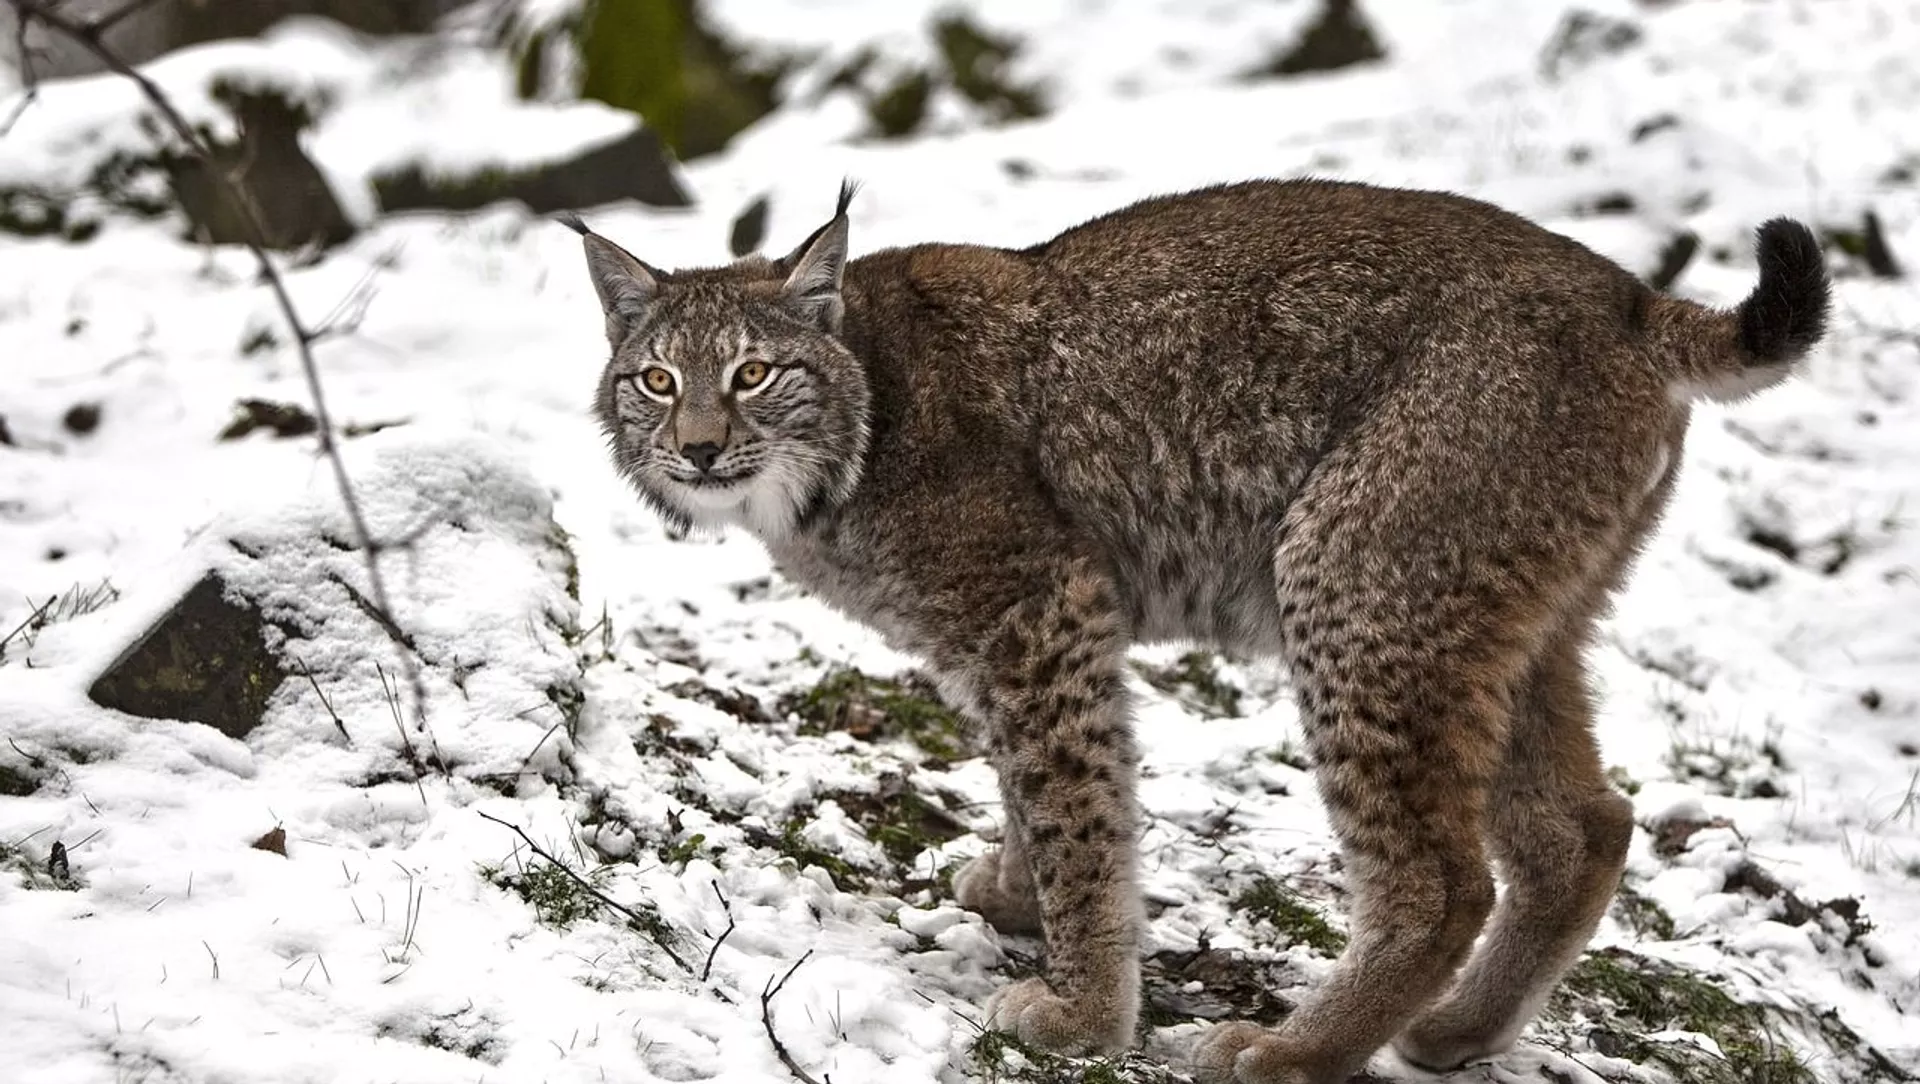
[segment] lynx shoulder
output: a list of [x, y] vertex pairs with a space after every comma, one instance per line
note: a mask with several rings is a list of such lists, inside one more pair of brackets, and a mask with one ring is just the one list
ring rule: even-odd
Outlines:
[[[1780, 382], [1823, 335], [1829, 291], [1820, 249], [1804, 225], [1776, 219], [1758, 230], [1759, 285], [1731, 312], [1659, 295], [1590, 250], [1491, 206], [1460, 197], [1311, 180], [1225, 186], [1137, 203], [1022, 251], [933, 244], [849, 257], [848, 202], [786, 256], [666, 272], [579, 225], [612, 352], [595, 403], [616, 466], [650, 507], [679, 526], [738, 526], [758, 535], [787, 575], [928, 661], [950, 699], [983, 727], [1005, 800], [1004, 842], [956, 877], [955, 894], [1004, 929], [1044, 932], [1049, 974], [1005, 988], [990, 1007], [996, 1025], [1057, 1050], [1112, 1050], [1132, 1043], [1138, 1010], [1135, 769], [1123, 656], [1131, 643], [1179, 638], [1277, 658], [1288, 668], [1353, 897], [1352, 944], [1316, 995], [1275, 1030], [1227, 1023], [1205, 1035], [1194, 1058], [1213, 1080], [1332, 1084], [1389, 1041], [1416, 1063], [1446, 1069], [1509, 1045], [1592, 934], [1617, 883], [1631, 830], [1630, 809], [1600, 772], [1583, 654], [1596, 620], [1670, 496], [1692, 400], [1740, 398]], [[1491, 869], [1497, 862], [1510, 887], [1496, 915]]]

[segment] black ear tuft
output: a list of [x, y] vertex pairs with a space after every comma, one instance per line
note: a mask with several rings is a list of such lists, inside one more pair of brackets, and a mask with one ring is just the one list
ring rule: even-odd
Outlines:
[[835, 216], [836, 218], [845, 216], [854, 197], [860, 189], [860, 183], [848, 177], [843, 179], [839, 193]]
[[563, 211], [554, 215], [555, 220], [582, 236], [592, 236], [593, 232], [576, 213], [569, 211]]

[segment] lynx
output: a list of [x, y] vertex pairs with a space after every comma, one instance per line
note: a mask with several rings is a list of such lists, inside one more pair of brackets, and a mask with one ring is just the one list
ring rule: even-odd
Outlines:
[[1417, 1065], [1445, 1070], [1509, 1047], [1592, 934], [1617, 885], [1632, 829], [1629, 803], [1608, 786], [1596, 750], [1584, 653], [1599, 617], [1670, 496], [1694, 399], [1736, 400], [1781, 381], [1823, 336], [1829, 289], [1822, 254], [1805, 226], [1779, 218], [1758, 229], [1759, 285], [1736, 310], [1718, 311], [1656, 293], [1593, 251], [1492, 206], [1457, 196], [1304, 179], [1236, 184], [1143, 201], [1023, 250], [932, 243], [848, 258], [848, 201], [786, 257], [669, 272], [645, 263], [577, 221], [612, 350], [595, 402], [617, 468], [671, 525], [746, 528], [787, 576], [930, 664], [946, 698], [981, 724], [1004, 799], [1003, 841], [956, 876], [955, 896], [1000, 929], [1044, 935], [1048, 973], [997, 993], [989, 1018], [1026, 1041], [1066, 1052], [1110, 1052], [1132, 1044], [1139, 1012], [1136, 767], [1124, 654], [1133, 643], [1182, 639], [1284, 661], [1351, 892], [1351, 944], [1315, 995], [1271, 1030], [1240, 1022], [1214, 1026], [1193, 1053], [1203, 1077], [1257, 1084], [1344, 1081], [1386, 1042]]

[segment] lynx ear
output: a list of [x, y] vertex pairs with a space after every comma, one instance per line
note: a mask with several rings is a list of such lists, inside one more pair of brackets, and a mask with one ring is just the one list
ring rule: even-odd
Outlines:
[[788, 305], [809, 322], [829, 333], [839, 332], [844, 311], [840, 288], [848, 249], [849, 224], [847, 210], [856, 188], [850, 182], [843, 182], [834, 219], [816, 231], [778, 266], [790, 270], [783, 289]]
[[644, 320], [657, 294], [660, 274], [616, 244], [591, 231], [575, 214], [564, 213], [557, 219], [582, 236], [589, 273], [605, 311], [607, 336], [616, 347], [633, 328]]

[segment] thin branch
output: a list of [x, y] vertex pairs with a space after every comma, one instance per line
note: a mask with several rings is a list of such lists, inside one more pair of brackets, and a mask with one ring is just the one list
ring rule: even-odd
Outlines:
[[[771, 1003], [792, 976], [814, 953], [811, 949], [792, 965], [777, 983], [770, 977], [760, 997], [762, 1023], [770, 1043], [777, 1057], [793, 1076], [804, 1084], [823, 1084], [797, 1064], [777, 1035], [771, 1016]], [[832, 1084], [829, 1077], [826, 1084]]]
[[[658, 918], [650, 918], [612, 899], [584, 877], [540, 846], [519, 826], [483, 812], [477, 812], [481, 818], [509, 829], [518, 835], [534, 854], [560, 870], [597, 901], [627, 918], [635, 930], [646, 931], [660, 924]], [[688, 962], [657, 936], [649, 934], [656, 946], [684, 971], [691, 974], [693, 970]]]
[[710, 883], [728, 918], [727, 926], [711, 946], [700, 975], [700, 981], [704, 982], [708, 981], [717, 953], [726, 940], [736, 929], [736, 921], [731, 910], [730, 903], [721, 890], [716, 880], [712, 880]]
[[33, 64], [32, 51], [27, 41], [29, 22], [22, 12], [16, 19], [15, 42], [20, 68], [23, 89], [21, 97], [5, 120], [0, 123], [0, 138], [9, 133], [38, 97], [38, 76]]
[[[152, 80], [132, 66], [103, 40], [106, 31], [150, 0], [130, 0], [97, 19], [85, 20], [59, 11], [59, 0], [7, 0], [15, 10], [20, 25], [16, 38], [23, 48], [22, 69], [28, 98], [36, 94], [38, 82], [24, 49], [28, 24], [34, 21], [71, 39], [111, 71], [133, 82], [170, 130], [207, 166], [206, 176], [212, 180], [243, 226], [244, 244], [254, 260], [295, 340], [305, 381], [312, 400], [321, 450], [329, 463], [346, 512], [365, 559], [373, 601], [382, 614], [394, 613], [366, 521], [337, 445], [336, 434], [312, 347], [319, 335], [302, 322], [285, 283], [266, 250], [265, 233], [256, 208], [218, 163], [205, 141]], [[414, 695], [416, 713], [423, 721], [426, 717], [425, 688], [414, 656], [390, 617], [380, 625], [394, 644]]]
[[156, 0], [128, 0], [122, 6], [92, 20], [86, 25], [96, 36], [103, 36], [123, 19], [152, 4]]

